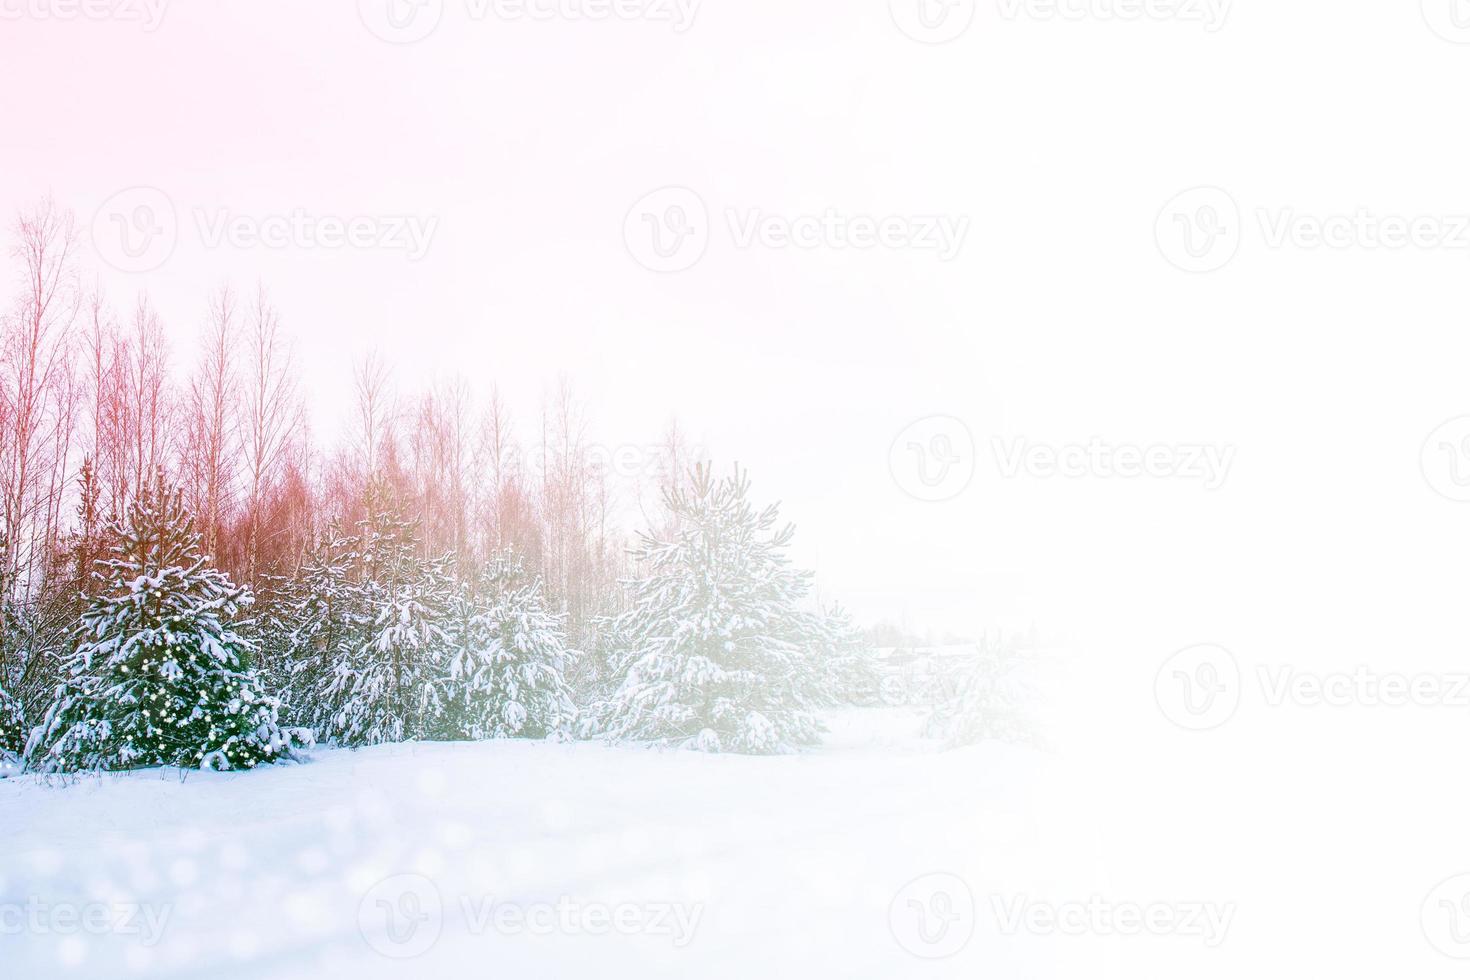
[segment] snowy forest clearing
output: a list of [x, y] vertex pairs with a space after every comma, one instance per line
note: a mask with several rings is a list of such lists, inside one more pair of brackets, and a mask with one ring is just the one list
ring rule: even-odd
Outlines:
[[2, 923], [7, 977], [183, 976], [253, 977], [605, 976], [899, 975], [966, 976], [1007, 963], [1006, 944], [971, 944], [945, 959], [916, 959], [913, 936], [889, 927], [890, 908], [908, 881], [940, 870], [979, 882], [1022, 869], [1033, 786], [1049, 758], [1033, 749], [995, 743], [949, 751], [916, 736], [921, 718], [911, 710], [879, 708], [831, 711], [824, 745], [793, 756], [757, 757], [529, 741], [388, 744], [356, 750], [314, 749], [307, 764], [233, 773], [144, 770], [60, 779], [28, 775], [0, 781], [0, 823], [14, 844], [0, 859], [2, 903], [27, 907], [30, 923]]

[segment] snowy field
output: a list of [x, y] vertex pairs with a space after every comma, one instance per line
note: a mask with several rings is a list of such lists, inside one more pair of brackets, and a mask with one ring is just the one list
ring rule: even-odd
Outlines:
[[15, 848], [0, 858], [4, 977], [487, 977], [1018, 976], [1017, 956], [1036, 964], [1035, 946], [1015, 937], [974, 938], [967, 895], [942, 887], [950, 874], [969, 882], [1024, 881], [1037, 836], [1036, 789], [1052, 760], [1036, 750], [999, 744], [949, 751], [916, 736], [920, 717], [905, 708], [834, 712], [825, 744], [798, 756], [756, 757], [519, 741], [397, 744], [357, 750], [319, 749], [308, 764], [229, 774], [153, 770], [58, 781], [22, 775], [0, 781], [0, 826]]

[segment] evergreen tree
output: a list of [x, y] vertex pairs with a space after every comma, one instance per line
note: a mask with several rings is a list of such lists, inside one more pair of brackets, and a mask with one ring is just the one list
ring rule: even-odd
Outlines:
[[19, 612], [11, 598], [11, 588], [4, 570], [7, 566], [4, 539], [0, 536], [0, 762], [15, 758], [24, 749], [25, 731], [25, 714], [20, 697], [10, 692], [20, 690], [30, 660], [26, 654]]
[[575, 708], [565, 674], [573, 657], [566, 644], [564, 620], [546, 609], [538, 582], [523, 586], [500, 576], [490, 590], [459, 589], [454, 597], [448, 624], [450, 650], [445, 672], [439, 683], [439, 715], [434, 729], [440, 738], [479, 739], [514, 737], [539, 738], [562, 734], [572, 724]]
[[812, 617], [810, 648], [819, 661], [817, 666], [821, 679], [821, 699], [827, 706], [870, 705], [878, 702], [880, 675], [876, 655], [861, 629], [854, 623], [849, 613], [838, 604]]
[[635, 556], [647, 569], [647, 576], [633, 586], [633, 606], [610, 627], [614, 634], [629, 638], [619, 661], [620, 684], [592, 713], [587, 730], [607, 738], [657, 741], [713, 751], [757, 753], [785, 752], [815, 741], [822, 729], [812, 709], [820, 700], [821, 677], [810, 649], [811, 619], [798, 608], [810, 589], [808, 574], [792, 570], [784, 553], [794, 531], [789, 525], [778, 529], [775, 506], [757, 512], [748, 501], [749, 481], [737, 468], [732, 476], [716, 482], [707, 465], [696, 467], [688, 484], [669, 488], [663, 497], [672, 520], [659, 536], [644, 535]]
[[25, 738], [25, 715], [20, 701], [8, 693], [3, 686], [0, 686], [0, 763], [17, 761], [23, 749]]
[[63, 664], [73, 647], [76, 624], [85, 606], [81, 592], [65, 568], [57, 568], [38, 585], [38, 593], [28, 602], [10, 602], [11, 610], [4, 620], [8, 634], [4, 645], [12, 652], [14, 672], [0, 671], [0, 755], [7, 753], [18, 755], [23, 752], [32, 720], [43, 716], [64, 673]]
[[400, 741], [424, 736], [426, 719], [440, 715], [435, 685], [449, 640], [441, 624], [452, 592], [444, 561], [426, 561], [418, 558], [414, 524], [399, 517], [385, 489], [373, 486], [369, 492], [367, 516], [359, 526], [359, 588], [365, 618], [363, 639], [336, 644], [326, 653], [331, 659], [316, 691], [324, 736], [347, 746]]
[[332, 678], [336, 664], [352, 661], [366, 645], [373, 617], [355, 569], [360, 559], [353, 539], [344, 535], [336, 522], [332, 522], [309, 553], [295, 575], [283, 583], [274, 598], [268, 647], [272, 652], [267, 664], [269, 677], [292, 723], [307, 725], [316, 730], [325, 730], [333, 714], [342, 707], [341, 702], [325, 702], [320, 698]]
[[1003, 638], [998, 634], [980, 641], [972, 668], [963, 674], [953, 695], [943, 699], [935, 706], [925, 722], [925, 734], [945, 739], [951, 747], [987, 740], [1040, 744], [1038, 725], [1032, 711], [1034, 697], [1027, 674], [1033, 658], [1018, 637]]
[[117, 527], [111, 557], [97, 564], [103, 584], [81, 618], [75, 651], [65, 659], [65, 677], [42, 724], [32, 734], [27, 754], [30, 766], [43, 771], [132, 768], [156, 764], [234, 770], [287, 759], [310, 740], [309, 733], [279, 728], [276, 700], [265, 692], [252, 663], [251, 644], [239, 633], [237, 619], [252, 597], [200, 556], [199, 539], [176, 491], [163, 488], [160, 479], [132, 504], [125, 524]]
[[0, 533], [0, 762], [17, 757], [24, 749], [26, 724], [25, 720], [24, 697], [29, 674], [34, 672], [35, 664], [27, 640], [24, 610], [14, 598], [15, 590], [14, 576], [10, 572], [11, 565], [6, 537]]
[[596, 734], [605, 719], [599, 714], [625, 677], [629, 666], [626, 658], [635, 645], [633, 637], [626, 633], [632, 617], [620, 614], [595, 617], [589, 621], [578, 655], [573, 660], [567, 676], [574, 703], [588, 708], [579, 712], [578, 733], [584, 736]]
[[[31, 578], [29, 589], [24, 589], [6, 557], [5, 537], [0, 536], [0, 755], [7, 753], [17, 757], [24, 752], [31, 724], [44, 716], [64, 675], [63, 664], [73, 650], [76, 626], [95, 587], [94, 563], [106, 541], [96, 519], [96, 486], [89, 460], [84, 460], [79, 477], [78, 529], [60, 536], [54, 549], [46, 555], [39, 575]], [[25, 591], [32, 593], [27, 600], [19, 596]]]

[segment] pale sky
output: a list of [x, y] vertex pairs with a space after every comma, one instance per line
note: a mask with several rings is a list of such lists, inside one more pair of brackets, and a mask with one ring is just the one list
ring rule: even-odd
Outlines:
[[[921, 44], [901, 31], [887, 3], [705, 2], [683, 32], [663, 20], [508, 19], [467, 0], [445, 0], [438, 28], [415, 44], [388, 44], [367, 27], [388, 1], [173, 3], [152, 32], [137, 20], [58, 20], [42, 0], [3, 0], [0, 36], [0, 213], [53, 193], [89, 232], [97, 210], [131, 187], [160, 190], [177, 215], [178, 245], [158, 269], [131, 275], [86, 255], [120, 313], [146, 288], [187, 364], [209, 292], [225, 280], [244, 290], [263, 280], [296, 339], [320, 434], [335, 436], [356, 357], [376, 347], [392, 362], [401, 388], [454, 372], [501, 387], [528, 436], [542, 394], [565, 372], [593, 411], [596, 442], [653, 442], [673, 415], [724, 464], [745, 463], [761, 500], [778, 499], [798, 528], [796, 558], [866, 620], [907, 614], [916, 625], [969, 630], [993, 623], [1063, 630], [1086, 610], [1092, 580], [1115, 577], [1121, 561], [1137, 581], [1182, 588], [1180, 567], [1217, 568], [1182, 541], [1205, 534], [1226, 549], [1245, 547], [1268, 497], [1242, 498], [1261, 460], [1298, 444], [1281, 419], [1297, 407], [1279, 372], [1316, 370], [1314, 356], [1229, 277], [1256, 273], [1264, 252], [1252, 231], [1234, 267], [1208, 277], [1183, 273], [1159, 256], [1154, 219], [1179, 191], [1225, 183], [1242, 206], [1443, 208], [1459, 194], [1462, 156], [1412, 101], [1379, 118], [1380, 156], [1362, 156], [1344, 107], [1377, 105], [1351, 76], [1339, 98], [1315, 116], [1270, 95], [1240, 99], [1241, 65], [1265, 61], [1295, 75], [1328, 70], [1297, 59], [1325, 27], [1305, 13], [1279, 11], [1270, 30], [1207, 31], [1196, 23], [1010, 22], [982, 3], [968, 32], [946, 44]], [[1226, 487], [1204, 491], [1196, 480], [1001, 479], [991, 439], [1024, 437], [1056, 448], [1100, 436], [1117, 444], [1237, 447]], [[740, 228], [756, 212], [788, 222], [831, 211], [850, 218], [941, 216], [968, 223], [953, 257], [925, 248], [741, 245]], [[435, 229], [422, 259], [392, 249], [207, 242], [221, 210], [257, 223], [274, 216], [416, 218]], [[974, 480], [943, 502], [914, 500], [890, 471], [889, 446], [910, 423], [938, 414], [961, 419], [977, 446]], [[707, 209], [707, 248], [692, 268], [660, 273], [641, 266], [624, 233], [630, 210], [654, 190], [690, 188]], [[1412, 19], [1386, 13], [1367, 29], [1401, 32], [1407, 79], [1435, 92], [1454, 88], [1458, 52]], [[1262, 268], [1262, 289], [1375, 281], [1365, 252], [1331, 267]], [[1346, 319], [1372, 309], [1349, 295], [1302, 308], [1296, 291], [1274, 301], [1290, 320]], [[1267, 131], [1279, 143], [1281, 159], [1245, 149], [1244, 137]], [[1417, 414], [1400, 435], [1411, 458], [1423, 436]], [[1417, 195], [1393, 181], [1412, 163]], [[1231, 26], [1252, 27], [1250, 10], [1235, 9]]]
[[[751, 470], [758, 499], [780, 499], [797, 528], [797, 560], [817, 569], [824, 596], [845, 599], [866, 619], [908, 611], [919, 625], [965, 628], [980, 617], [954, 594], [978, 585], [982, 566], [948, 532], [955, 507], [913, 502], [888, 475], [888, 444], [913, 419], [938, 413], [966, 416], [991, 403], [975, 341], [985, 327], [953, 308], [952, 297], [969, 289], [990, 246], [980, 242], [947, 263], [932, 253], [736, 248], [723, 212], [964, 214], [983, 200], [966, 169], [986, 166], [981, 145], [962, 132], [940, 133], [937, 145], [903, 145], [924, 91], [928, 51], [894, 32], [886, 11], [835, 23], [821, 10], [708, 9], [682, 34], [663, 22], [505, 22], [450, 3], [437, 32], [413, 46], [384, 44], [360, 22], [354, 3], [174, 3], [151, 33], [141, 23], [25, 18], [1, 23], [0, 208], [7, 214], [50, 191], [84, 226], [114, 193], [139, 185], [164, 191], [177, 213], [178, 245], [161, 267], [135, 276], [105, 266], [91, 240], [85, 260], [121, 313], [146, 289], [174, 339], [176, 362], [186, 364], [209, 291], [226, 280], [242, 291], [263, 280], [296, 339], [318, 429], [334, 434], [349, 389], [351, 361], [373, 346], [385, 353], [403, 389], [431, 376], [462, 372], [480, 385], [498, 383], [529, 434], [542, 392], [564, 372], [591, 408], [596, 441], [649, 444], [673, 415], [724, 465], [737, 459]], [[401, 250], [218, 245], [206, 240], [221, 209], [256, 219], [302, 211], [313, 216], [409, 216], [437, 223], [425, 256], [414, 262]], [[643, 195], [671, 183], [697, 190], [717, 226], [704, 258], [687, 272], [655, 274], [634, 261], [623, 238], [624, 215]], [[779, 16], [785, 39], [768, 31], [769, 17]]]

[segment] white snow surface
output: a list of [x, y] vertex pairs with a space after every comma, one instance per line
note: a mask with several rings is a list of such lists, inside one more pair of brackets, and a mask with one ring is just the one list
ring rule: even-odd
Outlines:
[[[234, 774], [153, 770], [63, 780], [26, 775], [0, 780], [0, 835], [12, 845], [0, 858], [0, 973], [9, 980], [49, 977], [375, 978], [1019, 976], [1016, 937], [978, 935], [943, 959], [889, 922], [905, 915], [905, 884], [932, 873], [958, 875], [972, 890], [983, 921], [986, 883], [1022, 881], [1038, 846], [1036, 787], [1052, 759], [1034, 749], [992, 743], [949, 752], [917, 736], [921, 717], [905, 708], [832, 712], [825, 744], [796, 756], [750, 757], [582, 743], [519, 741], [395, 744], [357, 750], [316, 749], [308, 762]], [[597, 929], [596, 909], [649, 925]], [[67, 907], [110, 923], [85, 929], [65, 916]]]

